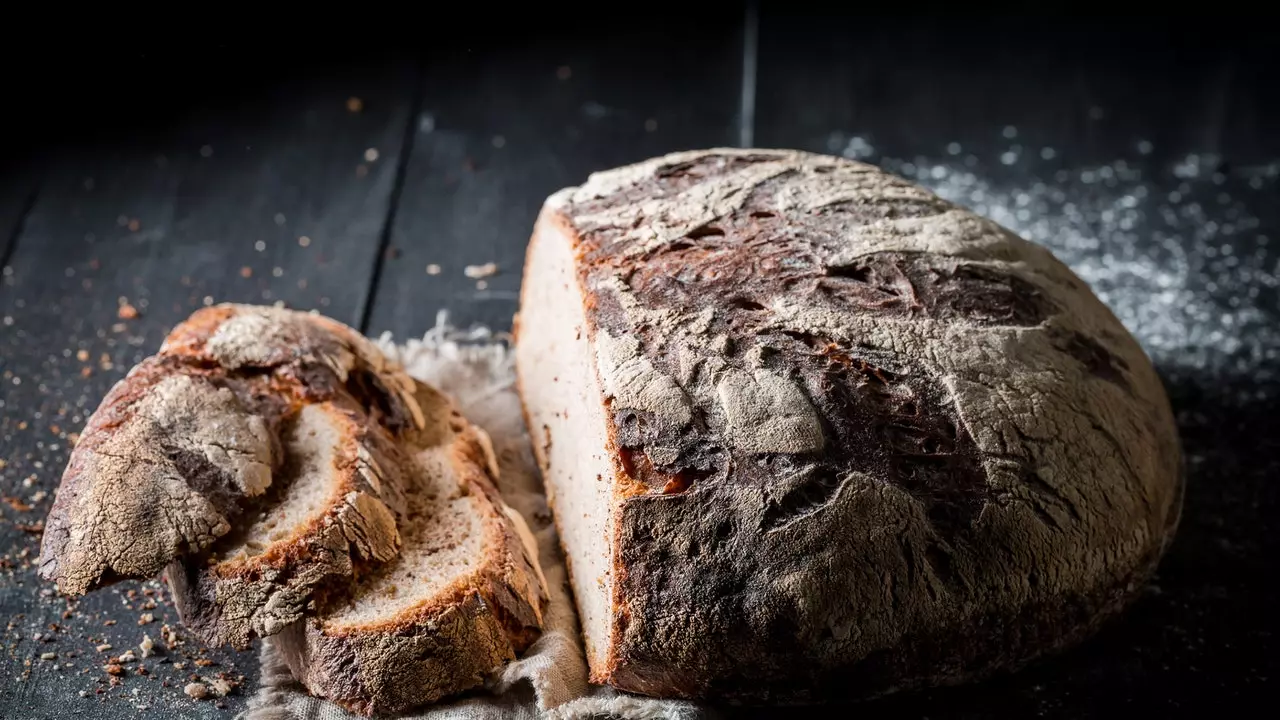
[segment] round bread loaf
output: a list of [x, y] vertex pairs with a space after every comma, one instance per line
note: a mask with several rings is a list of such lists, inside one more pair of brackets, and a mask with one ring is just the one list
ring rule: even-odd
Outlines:
[[921, 188], [865, 164], [791, 151], [713, 150], [675, 154], [600, 174], [547, 200], [530, 246], [518, 327], [518, 367], [526, 414], [570, 565], [594, 681], [650, 695], [791, 703], [873, 695], [909, 687], [956, 682], [1015, 667], [1078, 640], [1135, 596], [1173, 535], [1182, 502], [1181, 458], [1174, 420], [1159, 378], [1136, 341], [1078, 277], [1046, 250]]

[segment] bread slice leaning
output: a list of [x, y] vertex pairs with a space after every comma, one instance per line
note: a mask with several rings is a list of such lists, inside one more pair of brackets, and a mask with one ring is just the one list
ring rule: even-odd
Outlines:
[[497, 468], [483, 432], [473, 427], [431, 389], [421, 385], [418, 396], [430, 423], [416, 439], [408, 460], [406, 506], [400, 525], [400, 556], [360, 579], [348, 593], [326, 597], [317, 613], [272, 638], [295, 676], [311, 693], [328, 698], [352, 711], [368, 715], [397, 713], [473, 687], [537, 638], [546, 601], [545, 582], [537, 565], [533, 539], [521, 517], [502, 502], [493, 483]]
[[401, 544], [394, 514], [382, 497], [385, 490], [395, 487], [398, 500], [402, 481], [400, 454], [385, 434], [354, 411], [334, 402], [304, 405], [286, 425], [281, 436], [285, 460], [278, 478], [247, 524], [235, 529], [211, 548], [210, 554], [173, 562], [165, 573], [184, 624], [207, 643], [247, 648], [255, 636], [268, 636], [301, 619], [315, 593], [331, 582], [344, 582], [355, 575], [359, 566], [385, 562], [395, 557]]

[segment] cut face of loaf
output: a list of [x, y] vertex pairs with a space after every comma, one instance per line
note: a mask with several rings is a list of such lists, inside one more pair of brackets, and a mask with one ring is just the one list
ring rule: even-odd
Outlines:
[[1181, 504], [1181, 461], [1173, 419], [1158, 377], [1136, 342], [1082, 282], [1046, 250], [900, 179], [859, 163], [793, 151], [716, 150], [678, 154], [599, 174], [548, 199], [530, 242], [517, 333], [518, 374], [526, 416], [569, 564], [594, 681], [653, 695], [792, 703], [865, 696], [916, 686], [955, 682], [1013, 668], [1081, 638], [1138, 591], [1173, 534]]
[[[485, 437], [454, 411], [428, 413], [429, 423], [408, 455], [406, 505], [400, 525], [401, 548], [398, 558], [361, 577], [349, 592], [324, 598], [316, 615], [274, 637], [295, 677], [311, 691], [360, 714], [394, 714], [473, 687], [531, 643], [538, 633], [546, 598], [533, 540], [519, 515], [503, 504], [492, 481], [496, 468]], [[447, 408], [447, 402], [423, 385], [423, 407]]]

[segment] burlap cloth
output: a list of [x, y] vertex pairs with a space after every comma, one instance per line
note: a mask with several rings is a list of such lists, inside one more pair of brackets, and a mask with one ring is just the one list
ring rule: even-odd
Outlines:
[[[712, 713], [691, 703], [643, 698], [588, 684], [576, 613], [568, 585], [566, 568], [552, 524], [545, 522], [547, 505], [524, 426], [514, 380], [513, 357], [507, 338], [482, 329], [460, 332], [449, 327], [443, 314], [435, 327], [422, 339], [398, 346], [386, 335], [378, 341], [384, 351], [404, 364], [410, 374], [435, 385], [453, 397], [464, 414], [490, 434], [502, 473], [498, 484], [507, 503], [522, 514], [537, 537], [540, 563], [547, 581], [550, 600], [544, 634], [520, 658], [504, 667], [480, 689], [461, 699], [425, 708], [404, 717], [440, 720], [555, 718], [559, 719], [613, 717], [629, 719], [670, 718], [685, 720], [709, 718]], [[269, 640], [262, 647], [260, 689], [241, 718], [245, 720], [345, 720], [358, 718], [333, 704], [310, 696], [294, 680]]]

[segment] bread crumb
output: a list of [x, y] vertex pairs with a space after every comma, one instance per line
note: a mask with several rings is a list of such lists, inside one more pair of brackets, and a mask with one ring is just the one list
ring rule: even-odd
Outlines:
[[127, 650], [118, 657], [117, 660], [118, 663], [123, 664], [134, 662], [137, 659], [132, 650]]
[[363, 156], [366, 162], [372, 163], [375, 162], [379, 159], [379, 152], [377, 148], [369, 148], [364, 151]]
[[84, 349], [77, 350], [76, 356], [77, 360], [81, 362], [85, 362], [89, 360], [89, 355], [88, 351]]
[[206, 667], [215, 664], [214, 661], [210, 660], [206, 658], [201, 658], [194, 660], [194, 665], [201, 667]]
[[346, 104], [347, 110], [352, 113], [358, 113], [362, 111], [363, 107], [363, 102], [361, 98], [353, 96], [347, 99]]
[[139, 648], [142, 658], [149, 658], [153, 653], [155, 644], [148, 634], [144, 633], [141, 641], [139, 644]]
[[172, 667], [176, 670], [183, 670], [185, 667], [185, 662], [175, 662]]
[[299, 246], [304, 247], [308, 247], [311, 243], [311, 239], [307, 236], [300, 236], [298, 239]]
[[252, 277], [253, 272], [252, 268], [248, 266], [245, 266], [240, 269], [240, 276], [245, 279]]
[[123, 667], [117, 663], [110, 663], [103, 666], [103, 671], [113, 676], [118, 676], [124, 673]]
[[464, 268], [464, 273], [468, 278], [475, 279], [485, 278], [493, 275], [497, 273], [498, 269], [497, 265], [492, 262], [481, 265], [469, 265]]
[[431, 263], [426, 266], [426, 273], [429, 275], [438, 275], [442, 272], [442, 268], [439, 264]]
[[210, 684], [211, 688], [216, 695], [220, 697], [224, 697], [230, 693], [236, 686], [236, 685], [223, 678], [215, 678]]
[[482, 291], [488, 289], [488, 282], [484, 280], [479, 280], [476, 284], [476, 289]]
[[57, 653], [51, 652], [47, 652], [40, 655], [40, 659], [43, 661], [48, 661], [53, 660], [57, 658]]
[[106, 652], [112, 650], [112, 644], [104, 643], [96, 646], [96, 650], [99, 652]]
[[206, 698], [208, 694], [208, 687], [202, 683], [197, 682], [193, 682], [187, 684], [184, 688], [184, 693], [193, 699], [198, 700]]

